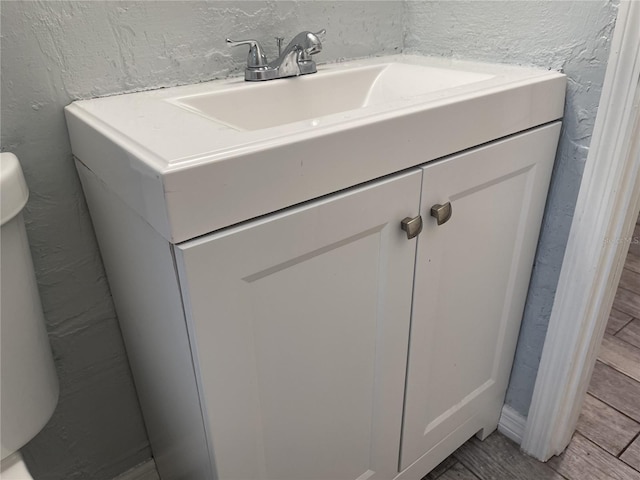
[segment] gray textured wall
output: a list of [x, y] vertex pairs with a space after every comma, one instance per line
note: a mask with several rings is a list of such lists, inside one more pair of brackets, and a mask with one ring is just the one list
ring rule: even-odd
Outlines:
[[401, 50], [404, 5], [400, 2], [101, 2], [4, 2], [0, 6], [2, 39], [1, 48], [1, 150], [16, 152], [23, 166], [31, 194], [25, 215], [44, 309], [61, 385], [60, 402], [50, 423], [23, 451], [37, 479], [109, 479], [149, 457], [150, 451], [108, 287], [88, 214], [72, 161], [62, 108], [76, 99], [197, 82], [240, 73], [247, 54], [245, 49], [228, 49], [223, 37], [264, 39], [270, 56], [274, 53], [273, 35], [289, 36], [301, 30], [327, 28], [325, 47], [318, 61], [395, 53]]
[[405, 51], [475, 60], [537, 66], [563, 71], [569, 77], [564, 122], [523, 322], [506, 402], [524, 416], [528, 412], [575, 204], [593, 127], [609, 52], [610, 42], [617, 12], [617, 3], [603, 0], [577, 1], [473, 1], [407, 2]]

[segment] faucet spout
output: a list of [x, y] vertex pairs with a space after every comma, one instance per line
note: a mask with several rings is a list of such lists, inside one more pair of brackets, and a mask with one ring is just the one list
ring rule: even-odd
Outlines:
[[325, 33], [324, 29], [319, 32], [315, 33], [308, 31], [304, 31], [296, 35], [283, 50], [278, 58], [269, 64], [269, 67], [279, 71], [278, 78], [314, 73], [318, 70], [311, 56], [318, 53], [322, 50], [322, 45], [319, 36]]

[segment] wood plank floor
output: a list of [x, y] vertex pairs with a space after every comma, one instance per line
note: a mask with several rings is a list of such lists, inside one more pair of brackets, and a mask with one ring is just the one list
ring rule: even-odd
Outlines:
[[640, 480], [640, 223], [636, 227], [598, 358], [574, 437], [565, 452], [546, 463], [539, 462], [521, 453], [518, 446], [497, 432], [491, 435], [483, 442], [472, 438], [422, 480], [548, 480]]

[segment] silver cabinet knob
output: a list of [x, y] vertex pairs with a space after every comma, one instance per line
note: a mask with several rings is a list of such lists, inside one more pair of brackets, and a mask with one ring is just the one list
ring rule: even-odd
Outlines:
[[405, 231], [407, 235], [407, 239], [411, 239], [417, 236], [422, 230], [423, 223], [420, 215], [414, 218], [408, 217], [404, 218], [401, 222], [401, 229]]
[[445, 223], [451, 218], [452, 214], [452, 207], [450, 202], [448, 202], [443, 205], [439, 204], [433, 205], [431, 209], [430, 213], [432, 217], [436, 218], [438, 226]]

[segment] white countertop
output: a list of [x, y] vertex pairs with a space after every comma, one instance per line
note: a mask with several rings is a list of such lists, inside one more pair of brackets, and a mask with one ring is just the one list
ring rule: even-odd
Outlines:
[[[177, 243], [235, 223], [416, 165], [498, 138], [562, 118], [566, 77], [555, 71], [427, 57], [397, 55], [319, 66], [316, 74], [268, 82], [250, 83], [238, 78], [74, 102], [65, 109], [74, 155], [128, 204], [169, 240]], [[233, 88], [264, 89], [270, 82], [308, 82], [319, 76], [345, 69], [395, 63], [486, 74], [487, 79], [416, 95], [407, 83], [407, 94], [390, 102], [372, 104], [353, 110], [257, 130], [240, 130], [175, 104], [177, 99]]]

